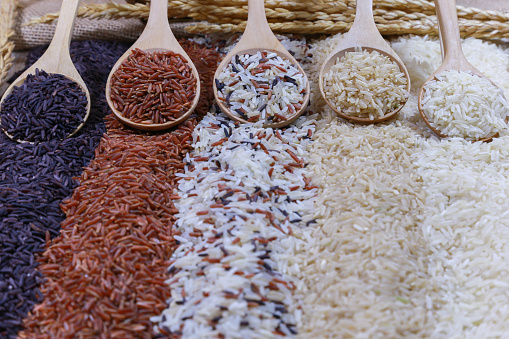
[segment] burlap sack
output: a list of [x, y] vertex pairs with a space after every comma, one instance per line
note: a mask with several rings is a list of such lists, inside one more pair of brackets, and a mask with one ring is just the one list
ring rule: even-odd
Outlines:
[[[60, 11], [61, 0], [20, 0], [20, 8], [18, 12], [18, 17], [16, 21], [14, 40], [16, 50], [26, 49], [41, 45], [48, 44], [51, 40], [54, 34], [56, 23], [50, 24], [42, 24], [31, 26], [22, 25], [34, 18], [36, 18], [48, 13], [54, 13]], [[75, 24], [73, 35], [73, 39], [93, 39], [130, 40], [134, 40], [140, 33], [144, 26], [143, 23], [135, 19], [111, 20], [94, 20], [77, 18]], [[111, 2], [107, 0], [82, 0], [81, 3], [88, 3], [93, 2], [98, 3]]]

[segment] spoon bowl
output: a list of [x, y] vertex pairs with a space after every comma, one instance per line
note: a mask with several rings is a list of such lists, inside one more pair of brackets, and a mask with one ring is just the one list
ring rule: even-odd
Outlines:
[[[306, 89], [301, 108], [296, 111], [284, 121], [273, 123], [264, 123], [264, 127], [279, 128], [290, 124], [296, 120], [305, 110], [309, 102], [310, 91], [309, 82], [305, 73], [300, 65], [297, 61], [283, 46], [272, 32], [266, 18], [263, 0], [248, 0], [248, 18], [245, 30], [240, 40], [230, 52], [225, 57], [219, 65], [213, 78], [217, 79], [222, 71], [230, 62], [235, 55], [244, 54], [254, 54], [259, 51], [266, 51], [275, 53], [282, 58], [288, 60], [297, 67], [306, 79]], [[216, 82], [214, 80], [213, 85], [213, 89], [217, 104], [223, 112], [233, 120], [243, 123], [248, 123], [248, 121], [231, 112], [230, 108], [225, 105], [219, 98]]]
[[[421, 116], [429, 128], [438, 136], [443, 138], [448, 137], [432, 126], [423, 109], [422, 102], [424, 94], [424, 88], [429, 82], [435, 79], [435, 76], [445, 71], [453, 70], [463, 72], [469, 72], [482, 78], [489, 80], [494, 86], [498, 87], [487, 77], [468, 62], [463, 53], [461, 45], [461, 40], [459, 30], [455, 0], [435, 0], [435, 4], [437, 15], [440, 41], [443, 61], [441, 65], [424, 83], [419, 91], [418, 100], [418, 109]], [[491, 141], [493, 137], [498, 136], [498, 133], [491, 137], [479, 139], [478, 141]]]
[[337, 59], [342, 57], [348, 52], [352, 52], [359, 48], [366, 51], [371, 52], [375, 51], [388, 57], [397, 64], [400, 70], [405, 76], [407, 80], [406, 91], [409, 92], [411, 87], [409, 74], [402, 60], [384, 39], [379, 32], [375, 24], [373, 16], [373, 4], [372, 0], [357, 0], [356, 13], [353, 25], [323, 64], [319, 76], [319, 86], [322, 96], [329, 106], [342, 118], [359, 123], [370, 124], [388, 120], [396, 116], [406, 103], [406, 101], [394, 110], [388, 113], [383, 116], [372, 119], [353, 116], [346, 114], [339, 109], [326, 98], [324, 86], [324, 77], [335, 63]]
[[[171, 30], [168, 20], [168, 0], [152, 0], [150, 3], [150, 11], [148, 20], [144, 30], [137, 40], [119, 59], [113, 67], [108, 77], [106, 87], [106, 99], [110, 108], [120, 121], [125, 124], [136, 129], [148, 131], [155, 131], [167, 129], [177, 125], [185, 121], [192, 113], [198, 104], [201, 86], [198, 72], [193, 62], [178, 42]], [[139, 49], [145, 52], [149, 52], [170, 51], [181, 55], [187, 62], [191, 69], [192, 73], [196, 80], [196, 87], [195, 96], [190, 107], [186, 112], [176, 119], [165, 123], [157, 123], [147, 124], [135, 122], [123, 116], [121, 112], [116, 109], [111, 98], [111, 81], [113, 75], [121, 65], [132, 53], [133, 49]]]
[[[78, 8], [79, 0], [64, 0], [62, 5], [54, 36], [46, 52], [30, 67], [21, 74], [7, 89], [4, 93], [0, 102], [3, 103], [12, 92], [16, 86], [22, 85], [29, 74], [35, 74], [36, 69], [43, 70], [49, 74], [60, 74], [78, 84], [86, 96], [87, 100], [86, 113], [82, 122], [68, 137], [75, 135], [85, 124], [90, 114], [91, 101], [88, 88], [76, 69], [71, 59], [69, 50], [74, 23]], [[5, 134], [14, 141], [14, 137], [4, 130]], [[24, 140], [15, 140], [19, 142], [29, 142]]]

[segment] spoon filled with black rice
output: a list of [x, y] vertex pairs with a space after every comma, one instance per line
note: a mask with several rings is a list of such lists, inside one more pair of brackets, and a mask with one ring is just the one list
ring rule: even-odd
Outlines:
[[70, 137], [77, 133], [85, 123], [89, 115], [90, 109], [90, 96], [86, 85], [76, 69], [70, 57], [69, 49], [74, 22], [78, 8], [79, 0], [64, 0], [62, 5], [55, 33], [53, 39], [45, 53], [30, 67], [17, 78], [3, 94], [0, 106], [0, 127], [10, 138], [19, 142], [40, 142]]

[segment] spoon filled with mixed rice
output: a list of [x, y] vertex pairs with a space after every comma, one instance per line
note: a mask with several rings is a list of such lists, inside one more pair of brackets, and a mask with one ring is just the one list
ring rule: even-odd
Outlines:
[[245, 31], [241, 39], [223, 60], [216, 71], [213, 85], [216, 101], [221, 110], [233, 120], [245, 123], [262, 121], [266, 127], [281, 127], [289, 124], [296, 120], [304, 111], [308, 105], [310, 92], [308, 78], [299, 64], [273, 34], [266, 19], [263, 0], [248, 0], [248, 19]]

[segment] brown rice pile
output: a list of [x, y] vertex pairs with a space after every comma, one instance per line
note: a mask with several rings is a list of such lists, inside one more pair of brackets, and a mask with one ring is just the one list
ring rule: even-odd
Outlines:
[[324, 94], [329, 103], [346, 115], [372, 120], [377, 118], [381, 118], [390, 113], [406, 102], [408, 95], [406, 91], [407, 79], [395, 61], [391, 60], [388, 56], [375, 51], [370, 51], [357, 49], [353, 51], [348, 51], [342, 57], [338, 57], [328, 72], [324, 74], [323, 81]]

